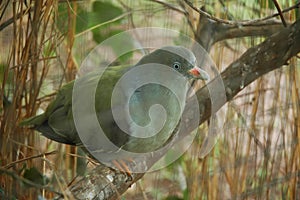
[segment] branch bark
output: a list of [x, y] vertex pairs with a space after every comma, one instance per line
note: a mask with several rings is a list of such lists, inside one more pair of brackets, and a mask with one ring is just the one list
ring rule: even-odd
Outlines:
[[[225, 71], [223, 71], [219, 77], [216, 77], [204, 87], [197, 91], [198, 105], [202, 114], [198, 123], [200, 124], [206, 121], [211, 115], [214, 112], [221, 108], [226, 102], [221, 102], [214, 105], [214, 109], [212, 111], [212, 104], [208, 88], [212, 88], [217, 90], [220, 88], [214, 88], [220, 78], [223, 80], [225, 91], [225, 93], [219, 92], [220, 95], [225, 94], [228, 102], [235, 96], [235, 95], [252, 82], [263, 75], [280, 67], [287, 63], [287, 61], [300, 52], [300, 18], [295, 23], [285, 28], [283, 26], [280, 32], [273, 34], [260, 44], [247, 50], [242, 56], [227, 67]], [[69, 189], [73, 196], [78, 199], [114, 199], [118, 197], [130, 187], [134, 183], [138, 180], [143, 177], [144, 174], [134, 174], [130, 177], [124, 173], [118, 172], [104, 166], [100, 165], [92, 171], [84, 178], [70, 186]], [[190, 124], [194, 123], [192, 119], [185, 127], [180, 127], [179, 137], [183, 137], [192, 131]], [[188, 103], [185, 112], [193, 111], [193, 105]]]
[[264, 21], [260, 21], [247, 24], [227, 24], [212, 20], [203, 15], [201, 15], [195, 37], [197, 42], [203, 46], [208, 52], [212, 45], [220, 41], [227, 39], [254, 36], [269, 36], [275, 33], [280, 31], [285, 28], [282, 24], [282, 22], [278, 20], [271, 19]]
[[[295, 23], [270, 36], [263, 42], [256, 46], [249, 49], [238, 59], [229, 65], [221, 74], [222, 79], [225, 87], [227, 101], [230, 101], [234, 96], [248, 85], [263, 75], [269, 72], [279, 68], [283, 65], [285, 65], [289, 59], [297, 55], [300, 51], [300, 18]], [[216, 78], [198, 91], [197, 94], [199, 106], [204, 106], [204, 114], [201, 118], [200, 123], [206, 120], [210, 117], [211, 109], [211, 104], [209, 97], [208, 87], [215, 84]], [[216, 105], [219, 108], [223, 105]]]

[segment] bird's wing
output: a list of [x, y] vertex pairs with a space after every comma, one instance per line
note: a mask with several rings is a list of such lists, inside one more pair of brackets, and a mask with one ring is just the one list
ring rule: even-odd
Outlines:
[[48, 138], [61, 143], [71, 144], [74, 145], [81, 142], [76, 138], [76, 133], [75, 126], [73, 121], [71, 105], [72, 105], [72, 96], [73, 82], [70, 82], [61, 88], [57, 95], [55, 100], [51, 102], [44, 113], [40, 115], [32, 117], [21, 122], [20, 125], [23, 126], [29, 126], [37, 130], [41, 133]]
[[[72, 97], [73, 93], [74, 81], [72, 81], [61, 88], [58, 92], [55, 100], [51, 102], [44, 113], [40, 115], [32, 117], [21, 122], [20, 125], [23, 126], [29, 126], [37, 130], [41, 133], [48, 138], [58, 142], [63, 143], [75, 145], [81, 145], [81, 141], [76, 129], [73, 117], [72, 108]], [[105, 113], [102, 115], [107, 117], [104, 123], [108, 126], [111, 131], [110, 134], [114, 135], [116, 130], [114, 122], [111, 120], [110, 109], [110, 103], [111, 93], [115, 83], [120, 77], [124, 71], [119, 69], [123, 67], [109, 67], [100, 79], [97, 73], [92, 72], [85, 75], [85, 82], [78, 86], [81, 91], [85, 90], [89, 88], [93, 85], [97, 84], [97, 90], [95, 96], [91, 97], [83, 97], [86, 98], [96, 98], [96, 104], [95, 106], [97, 114], [100, 113]], [[88, 115], [90, 113], [84, 113]], [[83, 123], [85, 123], [83, 119]]]

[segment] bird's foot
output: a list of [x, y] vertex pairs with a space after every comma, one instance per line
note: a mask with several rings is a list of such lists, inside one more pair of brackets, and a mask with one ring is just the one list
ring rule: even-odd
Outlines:
[[127, 159], [123, 159], [113, 160], [112, 163], [116, 168], [117, 170], [125, 173], [127, 177], [128, 177], [131, 179], [127, 181], [132, 181], [133, 179], [133, 178], [130, 168], [127, 163], [130, 162], [128, 163], [132, 163], [136, 162], [134, 160], [130, 158], [125, 158]]

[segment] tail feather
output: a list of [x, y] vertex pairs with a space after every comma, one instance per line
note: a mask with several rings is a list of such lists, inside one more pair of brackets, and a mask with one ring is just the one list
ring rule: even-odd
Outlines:
[[20, 125], [18, 126], [25, 126], [34, 127], [39, 126], [43, 124], [47, 121], [47, 116], [45, 114], [41, 114], [41, 115], [34, 116], [24, 120], [18, 124]]
[[68, 144], [73, 145], [78, 145], [64, 135], [56, 133], [48, 124], [46, 121], [44, 124], [34, 127], [34, 129], [42, 133], [43, 136], [47, 137], [47, 138], [60, 143]]
[[41, 115], [36, 116], [26, 119], [18, 124], [20, 125], [18, 126], [27, 126], [38, 131], [42, 133], [42, 135], [50, 139], [60, 143], [68, 144], [72, 145], [76, 145], [75, 143], [66, 136], [62, 134], [59, 134], [53, 130], [53, 129], [48, 123], [48, 118], [45, 114], [41, 114]]

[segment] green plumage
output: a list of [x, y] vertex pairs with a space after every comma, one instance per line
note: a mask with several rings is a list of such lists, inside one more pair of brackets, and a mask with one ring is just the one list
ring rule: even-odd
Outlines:
[[[62, 143], [79, 146], [82, 145], [75, 126], [72, 113], [72, 98], [74, 82], [73, 80], [62, 87], [58, 92], [55, 100], [51, 102], [44, 113], [37, 116], [32, 117], [25, 120], [20, 123], [21, 126], [29, 126], [42, 133], [46, 137], [57, 142]], [[91, 85], [95, 84], [95, 82], [99, 82], [98, 85], [100, 92], [96, 93], [96, 99], [101, 99], [97, 104], [98, 108], [97, 109], [100, 113], [100, 109], [106, 111], [110, 109], [110, 103], [111, 93], [114, 85], [124, 72], [128, 70], [129, 67], [119, 66], [113, 66], [115, 67], [110, 67], [105, 71], [105, 75], [103, 77], [100, 81], [98, 75], [92, 72], [86, 75], [86, 85], [82, 86], [87, 88]], [[105, 84], [102, 85], [103, 81]], [[100, 106], [99, 102], [102, 104]]]
[[[142, 127], [147, 126], [151, 121], [149, 110], [152, 105], [159, 104], [165, 109], [166, 119], [162, 129], [154, 136], [143, 138], [138, 137], [141, 130], [132, 125], [132, 121], [126, 118], [121, 118], [128, 129], [134, 136], [130, 136], [120, 129], [113, 118], [112, 109], [117, 109], [123, 105], [122, 102], [117, 101], [116, 105], [111, 105], [112, 92], [118, 80], [127, 72], [136, 67], [147, 64], [150, 68], [152, 63], [160, 64], [167, 66], [180, 73], [187, 78], [208, 79], [208, 75], [203, 71], [199, 71], [199, 77], [191, 75], [190, 71], [194, 66], [196, 61], [194, 55], [188, 50], [182, 47], [174, 46], [169, 46], [157, 50], [143, 57], [135, 66], [129, 67], [108, 67], [100, 79], [98, 75], [92, 72], [86, 75], [84, 84], [80, 86], [80, 90], [88, 89], [90, 85], [97, 84], [96, 97], [84, 97], [87, 98], [95, 98], [96, 103], [95, 108], [99, 122], [108, 138], [117, 146], [125, 150], [135, 152], [148, 152], [153, 151], [161, 147], [171, 138], [173, 131], [180, 120], [180, 117], [183, 110], [180, 106], [181, 102], [185, 106], [185, 99], [188, 88], [188, 85], [180, 84], [178, 80], [168, 80], [172, 84], [180, 91], [181, 101], [166, 87], [156, 84], [148, 84], [140, 87], [129, 97], [129, 110], [132, 120], [138, 125]], [[30, 126], [40, 132], [48, 138], [61, 143], [76, 145], [82, 145], [75, 126], [72, 111], [72, 96], [74, 80], [64, 86], [59, 90], [55, 100], [51, 102], [46, 110], [43, 114], [30, 118], [22, 122], [21, 125]], [[160, 115], [153, 114], [152, 119], [154, 123], [161, 123]], [[151, 135], [151, 126], [148, 131], [143, 131], [143, 135]], [[150, 74], [147, 76], [160, 76], [160, 74]], [[88, 123], [83, 117], [82, 123]], [[138, 83], [140, 77], [135, 77]], [[126, 87], [124, 90], [124, 96], [126, 96]], [[160, 77], [167, 79], [169, 77]], [[101, 147], [96, 148], [101, 150]]]

